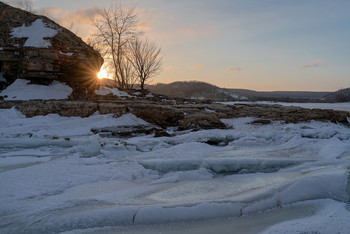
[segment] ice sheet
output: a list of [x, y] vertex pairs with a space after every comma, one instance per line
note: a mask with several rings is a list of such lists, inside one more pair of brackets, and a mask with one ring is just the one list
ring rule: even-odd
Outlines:
[[[141, 125], [149, 125], [145, 121], [129, 114], [116, 118], [111, 115], [101, 115], [97, 113], [87, 118], [52, 115], [27, 118], [14, 108], [0, 111], [0, 188], [0, 231], [5, 233], [42, 232], [61, 232], [92, 229], [101, 232], [105, 226], [164, 225], [175, 222], [189, 223], [193, 221], [205, 222], [210, 219], [247, 216], [278, 208], [288, 210], [289, 206], [303, 202], [315, 208], [312, 216], [296, 221], [290, 220], [298, 216], [288, 216], [282, 220], [275, 216], [266, 228], [267, 232], [277, 233], [286, 228], [303, 232], [315, 231], [329, 233], [333, 230], [343, 232], [348, 227], [344, 220], [350, 218], [350, 212], [345, 208], [350, 198], [349, 170], [350, 166], [350, 130], [347, 126], [320, 122], [289, 124], [274, 122], [270, 125], [256, 126], [249, 124], [252, 118], [226, 119], [221, 121], [234, 128], [226, 130], [210, 130], [173, 132], [173, 137], [154, 138], [153, 135], [103, 138], [90, 130], [96, 128]], [[333, 212], [335, 217], [326, 229], [323, 225], [327, 212]], [[277, 224], [287, 220], [291, 222]], [[296, 225], [301, 229], [292, 229]], [[213, 140], [219, 144], [212, 145]]]

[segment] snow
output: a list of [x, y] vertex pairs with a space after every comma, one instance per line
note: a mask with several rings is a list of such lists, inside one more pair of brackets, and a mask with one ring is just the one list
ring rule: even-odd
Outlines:
[[220, 103], [228, 105], [243, 104], [261, 104], [276, 105], [290, 106], [294, 106], [311, 109], [330, 109], [335, 110], [346, 111], [350, 112], [350, 102], [336, 103], [300, 103], [272, 102], [265, 101], [251, 102], [244, 102], [240, 101], [238, 102], [220, 102]]
[[262, 232], [263, 234], [284, 233], [288, 230], [288, 233], [323, 233], [327, 234], [338, 233], [349, 233], [350, 228], [349, 215], [349, 211], [346, 207], [346, 204], [337, 202], [330, 200], [324, 201], [316, 201], [312, 204], [317, 208], [318, 212], [313, 216], [302, 219], [297, 219], [280, 223], [273, 226]]
[[95, 90], [95, 92], [97, 95], [101, 95], [104, 96], [109, 94], [113, 94], [114, 96], [123, 97], [133, 97], [131, 96], [126, 92], [122, 91], [121, 91], [117, 88], [111, 88], [104, 86], [102, 86], [98, 89], [100, 90]]
[[204, 110], [207, 112], [211, 113], [215, 113], [217, 111], [213, 110], [210, 110], [212, 109], [205, 108]]
[[[190, 233], [192, 229], [200, 233], [210, 233], [214, 230], [220, 233], [229, 233], [235, 230], [240, 233], [349, 233], [350, 212], [347, 207], [349, 200], [350, 128], [343, 125], [313, 121], [309, 123], [287, 124], [278, 121], [268, 125], [249, 125], [254, 118], [221, 119], [230, 129], [216, 129], [191, 132], [166, 129], [175, 136], [155, 138], [151, 135], [123, 137], [103, 137], [90, 131], [94, 129], [151, 125], [130, 113], [117, 118], [112, 115], [100, 115], [96, 113], [86, 118], [51, 115], [28, 118], [15, 109], [0, 109], [0, 209], [0, 232], [7, 233], [102, 233], [148, 233]], [[224, 144], [209, 145], [208, 141], [222, 142]]]
[[24, 23], [21, 27], [15, 28], [13, 28], [12, 31], [11, 35], [12, 37], [21, 38], [27, 38], [26, 43], [25, 41], [24, 47], [26, 47], [47, 48], [51, 46], [51, 42], [47, 39], [53, 37], [57, 34], [57, 30], [50, 28], [48, 23], [44, 23], [42, 19], [37, 19], [37, 20], [33, 22], [30, 26], [25, 26], [25, 24]]
[[235, 99], [240, 100], [246, 100], [249, 98], [239, 95], [236, 93], [229, 91], [228, 91], [224, 89], [221, 89], [223, 90], [219, 90], [226, 95], [227, 95]]
[[59, 51], [59, 55], [60, 54], [68, 56], [72, 56], [75, 54], [72, 52], [67, 52], [65, 53], [61, 51]]
[[138, 96], [141, 95], [142, 95], [142, 93], [138, 91], [132, 94]]
[[8, 100], [27, 100], [40, 99], [44, 100], [55, 99], [66, 99], [70, 96], [72, 92], [72, 88], [67, 85], [57, 81], [53, 81], [50, 85], [44, 85], [28, 84], [31, 82], [28, 80], [20, 79], [16, 79], [14, 83], [13, 83], [0, 93], [0, 96], [8, 96], [3, 99]]
[[3, 73], [1, 72], [0, 72], [0, 82], [5, 82], [6, 84], [7, 80], [3, 77]]

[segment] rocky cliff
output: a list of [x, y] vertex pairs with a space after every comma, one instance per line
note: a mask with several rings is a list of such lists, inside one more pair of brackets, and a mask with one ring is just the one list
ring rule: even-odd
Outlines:
[[19, 78], [31, 80], [33, 83], [48, 84], [55, 80], [61, 81], [66, 83], [73, 87], [75, 91], [82, 91], [86, 92], [96, 81], [96, 75], [100, 68], [103, 62], [102, 56], [73, 33], [57, 24], [53, 21], [46, 17], [33, 14], [10, 6], [0, 1], [0, 70], [2, 77], [2, 83], [6, 82], [8, 84], [12, 83], [15, 79]]

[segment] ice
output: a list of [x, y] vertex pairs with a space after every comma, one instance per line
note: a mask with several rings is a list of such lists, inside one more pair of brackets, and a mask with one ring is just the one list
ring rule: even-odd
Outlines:
[[3, 155], [0, 155], [0, 168], [0, 172], [8, 170], [12, 170], [18, 168], [22, 168], [33, 165], [38, 164], [44, 162], [50, 161], [51, 159], [51, 157], [46, 157], [26, 156], [6, 157], [1, 157]]
[[[249, 219], [254, 230], [262, 231], [266, 228], [266, 233], [284, 233], [283, 230], [289, 230], [293, 233], [311, 232], [330, 233], [334, 230], [342, 233], [350, 227], [344, 221], [350, 219], [350, 212], [345, 208], [350, 198], [349, 170], [350, 166], [350, 128], [338, 124], [318, 122], [291, 124], [276, 122], [266, 125], [255, 125], [249, 124], [254, 118], [223, 119], [224, 124], [233, 128], [194, 131], [177, 131], [171, 128], [172, 137], [154, 138], [153, 134], [123, 137], [113, 136], [107, 138], [90, 131], [96, 129], [151, 125], [129, 113], [116, 119], [113, 115], [100, 115], [96, 113], [86, 118], [51, 115], [27, 118], [14, 108], [0, 111], [0, 201], [0, 232], [9, 233], [77, 232], [100, 232], [110, 226], [112, 230], [132, 230], [139, 225], [149, 228], [153, 225], [168, 225], [174, 230], [173, 222], [185, 222], [179, 232], [186, 233], [186, 227], [197, 227], [194, 221], [207, 228], [210, 223], [225, 234], [224, 228], [235, 227]], [[326, 227], [327, 212], [333, 215]], [[260, 217], [261, 223], [250, 217]], [[200, 233], [205, 233], [205, 229], [199, 227]], [[285, 213], [284, 219], [278, 215]]]
[[140, 234], [151, 234], [155, 233], [172, 234], [180, 233], [189, 234], [213, 234], [211, 233], [229, 234], [236, 233], [245, 234], [258, 233], [265, 229], [265, 228], [280, 222], [293, 219], [307, 217], [313, 215], [316, 209], [312, 205], [306, 204], [298, 204], [282, 209], [274, 209], [267, 212], [264, 212], [253, 215], [239, 217], [219, 219], [215, 219], [203, 221], [180, 222], [155, 225], [138, 225], [123, 227], [115, 227], [93, 228], [64, 232], [64, 234], [82, 234], [80, 233], [89, 234], [102, 233], [107, 234], [114, 233], [129, 234], [127, 233]]
[[31, 118], [26, 118], [14, 108], [7, 110], [0, 110], [0, 120], [4, 120], [0, 126], [0, 136], [15, 137], [26, 135], [30, 135], [32, 137], [48, 138], [52, 140], [52, 137], [58, 137], [83, 136], [92, 135], [91, 129], [113, 126], [122, 126], [126, 125], [131, 126], [144, 125], [148, 125], [150, 124], [130, 113], [123, 115], [118, 118], [113, 118], [113, 114], [103, 115], [93, 115], [87, 118], [75, 117], [63, 117], [56, 114], [51, 114], [44, 116], [38, 116]]
[[232, 216], [239, 216], [242, 205], [238, 203], [225, 203], [217, 204], [205, 203], [196, 205], [178, 206], [165, 206], [161, 207], [157, 206], [151, 206], [145, 207], [141, 209], [136, 213], [134, 223], [137, 224], [161, 223], [178, 222], [189, 220], [197, 220], [201, 220], [205, 219], [225, 217]]
[[49, 25], [41, 19], [37, 19], [37, 20], [33, 22], [30, 26], [25, 26], [24, 23], [21, 27], [15, 28], [13, 28], [12, 31], [11, 35], [12, 37], [21, 38], [28, 38], [23, 46], [28, 47], [47, 48], [51, 46], [51, 42], [47, 39], [53, 37], [57, 34], [57, 30], [50, 28], [50, 25]]
[[53, 81], [51, 85], [41, 85], [29, 84], [29, 80], [20, 79], [16, 79], [14, 83], [13, 83], [0, 93], [0, 96], [4, 96], [4, 100], [27, 100], [40, 99], [44, 100], [55, 99], [66, 99], [70, 96], [72, 92], [72, 88], [67, 85], [57, 81]]
[[138, 96], [144, 94], [138, 91], [132, 94]]
[[263, 234], [284, 233], [320, 233], [324, 234], [341, 233], [349, 233], [350, 227], [350, 223], [349, 221], [350, 217], [350, 213], [348, 209], [346, 209], [346, 204], [337, 202], [330, 200], [323, 201], [318, 201], [312, 202], [313, 206], [317, 207], [317, 212], [313, 215], [309, 217], [302, 219], [297, 219], [289, 221], [282, 222], [273, 226], [262, 232]]
[[290, 106], [294, 106], [311, 109], [330, 109], [350, 112], [350, 102], [334, 103], [301, 103], [281, 102], [271, 102], [267, 101], [249, 102], [245, 102], [240, 101], [236, 102], [220, 102], [220, 103], [228, 105], [241, 104], [264, 104], [273, 105], [278, 104], [276, 105]]

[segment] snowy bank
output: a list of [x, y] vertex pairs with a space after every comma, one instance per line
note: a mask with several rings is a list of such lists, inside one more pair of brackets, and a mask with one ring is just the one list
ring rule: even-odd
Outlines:
[[121, 91], [117, 88], [110, 88], [105, 86], [101, 86], [98, 90], [95, 91], [95, 94], [105, 96], [109, 94], [111, 94], [115, 96], [122, 97], [131, 97], [127, 92]]
[[72, 88], [67, 85], [57, 81], [53, 81], [50, 85], [44, 85], [28, 84], [31, 82], [28, 80], [20, 79], [16, 79], [14, 83], [13, 83], [0, 93], [0, 96], [4, 96], [6, 100], [32, 100], [39, 99], [43, 100], [58, 99], [66, 99], [70, 96], [72, 92]]

